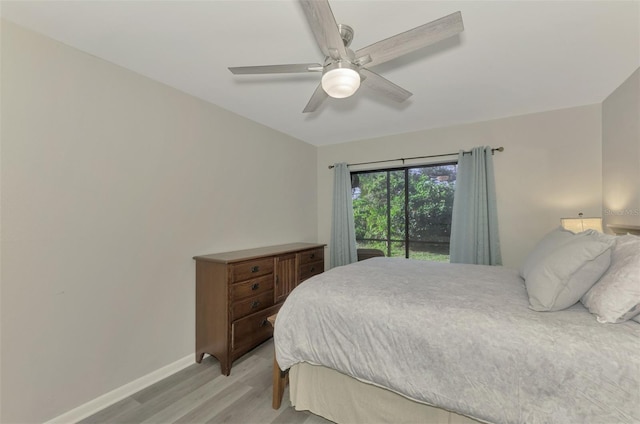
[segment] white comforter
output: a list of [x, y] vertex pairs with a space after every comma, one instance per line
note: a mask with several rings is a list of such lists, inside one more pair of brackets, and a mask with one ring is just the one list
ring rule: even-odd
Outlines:
[[493, 423], [640, 423], [640, 327], [639, 323], [601, 324], [579, 304], [561, 312], [535, 312], [529, 309], [523, 281], [514, 270], [501, 267], [434, 263], [395, 258], [375, 258], [347, 266], [335, 268], [304, 282], [292, 292], [279, 312], [274, 333], [277, 361], [284, 370], [299, 362], [323, 365], [364, 381], [388, 388], [409, 398]]

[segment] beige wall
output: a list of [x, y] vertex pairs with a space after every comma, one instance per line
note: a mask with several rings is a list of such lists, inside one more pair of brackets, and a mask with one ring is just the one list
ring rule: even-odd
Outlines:
[[316, 174], [316, 148], [136, 74], [4, 21], [2, 25], [2, 155], [1, 159], [2, 345], [2, 423], [41, 422], [66, 412], [113, 389], [194, 353], [194, 255], [289, 242], [317, 240]]
[[603, 102], [602, 109], [603, 207], [604, 224], [623, 224], [640, 225], [640, 69], [638, 69], [617, 89]]
[[574, 216], [581, 211], [587, 216], [600, 216], [602, 200], [601, 187], [601, 105], [586, 106], [411, 133], [322, 147], [318, 151], [318, 208], [320, 241], [328, 243], [331, 229], [331, 196], [333, 176], [327, 166], [336, 162], [351, 163], [454, 152], [480, 145], [505, 146], [505, 151], [494, 156], [499, 222], [503, 261], [506, 266], [518, 267], [526, 254], [543, 234], [558, 225], [561, 217]]

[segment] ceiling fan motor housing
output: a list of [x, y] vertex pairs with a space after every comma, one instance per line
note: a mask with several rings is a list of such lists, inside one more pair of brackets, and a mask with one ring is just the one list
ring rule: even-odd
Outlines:
[[344, 46], [347, 47], [351, 44], [352, 41], [354, 36], [354, 32], [353, 28], [347, 25], [342, 24], [338, 24], [338, 29], [340, 33], [340, 37], [341, 37], [344, 43]]

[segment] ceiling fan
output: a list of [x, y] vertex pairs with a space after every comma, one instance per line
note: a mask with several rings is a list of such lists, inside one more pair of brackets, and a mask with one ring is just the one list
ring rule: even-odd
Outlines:
[[322, 72], [321, 84], [317, 88], [303, 111], [305, 113], [314, 112], [327, 97], [344, 98], [353, 95], [362, 84], [378, 93], [398, 102], [403, 102], [413, 94], [367, 68], [375, 66], [448, 38], [463, 31], [462, 15], [459, 11], [428, 23], [354, 51], [348, 48], [353, 38], [354, 32], [351, 27], [337, 23], [327, 0], [299, 0], [317, 42], [325, 57], [324, 64], [314, 63], [235, 67], [228, 68], [234, 74], [261, 74]]

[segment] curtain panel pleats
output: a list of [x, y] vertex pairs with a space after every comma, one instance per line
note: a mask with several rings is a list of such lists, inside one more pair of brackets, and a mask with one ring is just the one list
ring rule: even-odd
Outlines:
[[464, 154], [462, 149], [459, 153], [456, 185], [454, 195], [450, 244], [450, 263], [457, 263], [497, 265], [502, 264], [498, 231], [497, 213], [492, 151], [490, 147], [474, 147], [469, 154]]
[[333, 197], [332, 230], [330, 244], [330, 268], [349, 264], [357, 261], [357, 252], [352, 201], [351, 178], [347, 163], [339, 163], [334, 165], [334, 188]]

